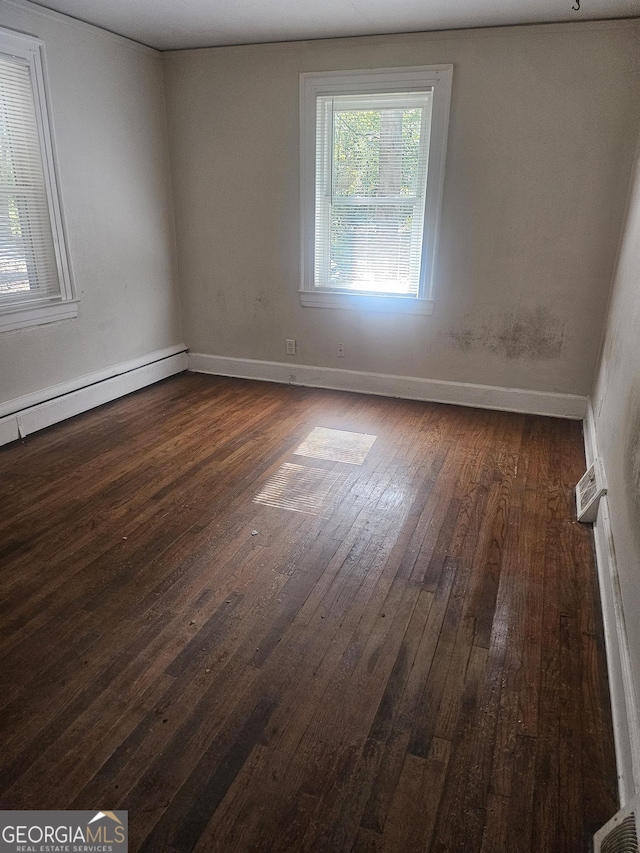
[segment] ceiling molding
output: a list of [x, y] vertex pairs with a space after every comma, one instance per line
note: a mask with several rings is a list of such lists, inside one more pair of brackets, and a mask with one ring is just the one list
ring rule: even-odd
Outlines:
[[0, 0], [0, 7], [4, 5], [13, 6], [27, 12], [55, 20], [62, 24], [79, 28], [97, 36], [106, 36], [125, 46], [139, 50], [144, 53], [158, 56], [159, 51], [155, 48], [127, 36], [122, 35], [99, 25], [93, 24], [68, 14], [60, 12], [31, 0]]

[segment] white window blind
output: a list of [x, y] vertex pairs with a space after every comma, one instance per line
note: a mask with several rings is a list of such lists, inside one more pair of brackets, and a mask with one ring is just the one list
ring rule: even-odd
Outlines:
[[77, 311], [71, 285], [53, 159], [53, 151], [46, 105], [40, 40], [0, 28], [0, 331], [75, 316]]
[[314, 282], [316, 287], [417, 296], [419, 289], [426, 192], [432, 92], [398, 93], [317, 97], [316, 110], [316, 193]]
[[0, 56], [0, 296], [16, 301], [56, 297], [61, 294], [57, 268], [35, 108], [30, 66], [24, 61]]

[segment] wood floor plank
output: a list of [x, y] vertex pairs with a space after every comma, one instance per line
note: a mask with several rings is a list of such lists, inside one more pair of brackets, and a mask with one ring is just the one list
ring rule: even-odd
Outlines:
[[510, 811], [512, 804], [510, 798], [489, 793], [487, 800], [486, 816], [480, 853], [495, 853], [509, 850], [507, 838], [511, 819]]
[[391, 853], [396, 850], [416, 850], [429, 849], [442, 793], [452, 745], [447, 741], [433, 738], [428, 755], [423, 759], [408, 753], [406, 758], [390, 809], [389, 816], [384, 829], [382, 850]]
[[[184, 373], [0, 449], [0, 805], [6, 808], [128, 808], [131, 851], [174, 853], [310, 851], [338, 853], [576, 853], [616, 808], [616, 778], [602, 626], [590, 530], [574, 520], [573, 489], [585, 466], [580, 425], [566, 421]], [[353, 432], [375, 438], [362, 459], [347, 455]], [[324, 450], [304, 442], [317, 426], [326, 430]]]

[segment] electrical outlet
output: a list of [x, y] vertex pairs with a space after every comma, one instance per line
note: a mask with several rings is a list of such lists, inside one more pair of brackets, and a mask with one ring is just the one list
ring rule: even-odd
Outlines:
[[337, 346], [337, 357], [344, 357], [345, 355], [345, 347], [344, 343], [338, 343]]
[[296, 355], [296, 339], [285, 339], [286, 351], [286, 355]]

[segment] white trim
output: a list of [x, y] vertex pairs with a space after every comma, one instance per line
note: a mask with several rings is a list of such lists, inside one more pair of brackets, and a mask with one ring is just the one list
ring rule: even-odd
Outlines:
[[227, 357], [198, 353], [189, 353], [189, 370], [211, 374], [346, 391], [483, 408], [552, 416], [580, 420], [585, 416], [587, 398], [575, 395], [454, 382], [416, 377], [399, 376], [315, 366]]
[[5, 306], [0, 312], [0, 331], [2, 332], [75, 318], [78, 312], [78, 299], [74, 299], [55, 303], [46, 303], [38, 305]]
[[[299, 100], [300, 124], [300, 297], [302, 305], [313, 306], [319, 304], [308, 299], [308, 294], [319, 294], [314, 273], [315, 257], [316, 206], [317, 98], [324, 95], [361, 95], [400, 92], [432, 92], [432, 100], [428, 155], [426, 196], [424, 214], [418, 294], [418, 300], [431, 300], [433, 295], [439, 226], [444, 186], [444, 171], [447, 147], [453, 64], [323, 72], [308, 72], [300, 74]], [[363, 308], [368, 311], [371, 295], [352, 293], [353, 299], [361, 299]], [[413, 309], [403, 308], [418, 313], [432, 313], [416, 303]], [[321, 306], [336, 308], [342, 307], [342, 302]]]
[[597, 445], [595, 431], [595, 420], [591, 398], [588, 398], [587, 406], [583, 422], [583, 434], [585, 449], [586, 468], [588, 468], [593, 464], [598, 456]]
[[334, 309], [383, 312], [388, 314], [397, 313], [414, 313], [428, 315], [432, 315], [434, 303], [432, 299], [425, 299], [414, 297], [392, 296], [330, 291], [321, 291], [317, 289], [313, 291], [299, 290], [301, 306], [320, 307]]
[[111, 367], [32, 394], [0, 404], [0, 427], [0, 445], [17, 439], [144, 387], [187, 369], [186, 346], [176, 345]]
[[5, 419], [0, 419], [0, 446], [16, 440], [20, 437], [18, 428], [17, 419], [13, 418], [9, 418]]
[[187, 346], [183, 343], [167, 347], [89, 374], [85, 374], [63, 383], [58, 384], [39, 391], [0, 403], [0, 418], [43, 403], [105, 380], [167, 358], [170, 356], [186, 352]]
[[[624, 805], [631, 800], [640, 789], [640, 717], [631, 666], [631, 661], [610, 516], [608, 498], [605, 494], [601, 499], [597, 518], [593, 526], [594, 542], [602, 608], [615, 745], [620, 805]], [[597, 434], [592, 404], [590, 400], [584, 422], [585, 455], [588, 468], [598, 457]]]

